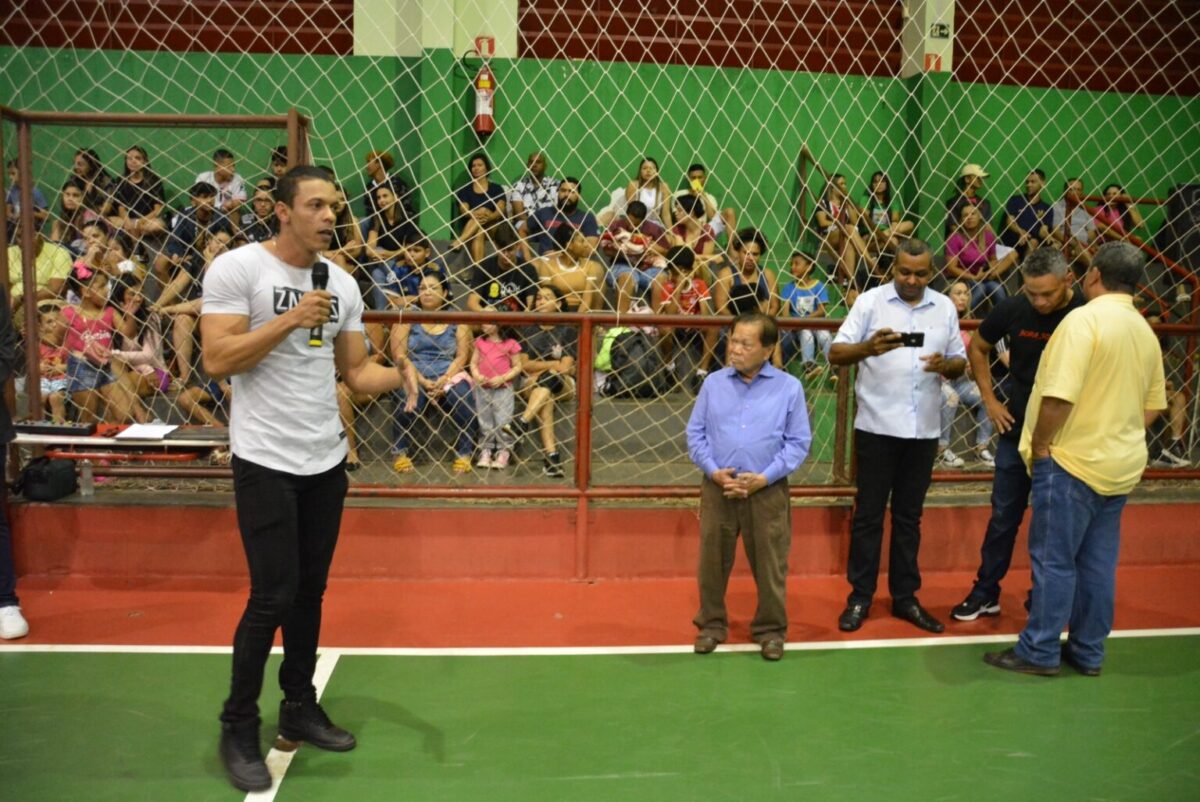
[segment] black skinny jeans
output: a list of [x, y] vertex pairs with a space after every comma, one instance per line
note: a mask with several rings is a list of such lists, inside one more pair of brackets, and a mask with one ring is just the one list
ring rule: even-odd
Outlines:
[[258, 721], [258, 699], [262, 688], [265, 666], [277, 630], [282, 626], [284, 655], [278, 678], [286, 699], [293, 701], [316, 697], [312, 680], [320, 631], [322, 600], [337, 539], [348, 482], [344, 462], [321, 474], [299, 476], [274, 470], [234, 457], [233, 464], [237, 518], [251, 577], [250, 597], [234, 637], [231, 690], [220, 718], [224, 723], [236, 725]]

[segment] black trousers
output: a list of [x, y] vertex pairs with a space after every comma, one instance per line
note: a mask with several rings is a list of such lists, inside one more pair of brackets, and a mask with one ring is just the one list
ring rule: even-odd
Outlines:
[[234, 637], [231, 689], [220, 720], [235, 725], [258, 721], [258, 699], [262, 688], [265, 666], [277, 630], [282, 627], [284, 655], [278, 678], [286, 699], [293, 701], [316, 697], [313, 683], [323, 595], [338, 536], [347, 483], [344, 462], [321, 474], [300, 476], [273, 470], [236, 457], [232, 461], [238, 522], [251, 580], [250, 596]]
[[875, 594], [881, 557], [884, 514], [890, 500], [892, 525], [888, 582], [893, 605], [914, 598], [921, 584], [918, 562], [920, 539], [920, 521], [937, 451], [937, 439], [908, 439], [876, 434], [856, 429], [857, 490], [847, 574], [852, 590], [849, 596], [849, 603], [870, 604]]

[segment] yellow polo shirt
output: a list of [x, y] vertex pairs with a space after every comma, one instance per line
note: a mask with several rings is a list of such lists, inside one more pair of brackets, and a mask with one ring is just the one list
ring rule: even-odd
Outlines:
[[1167, 408], [1161, 348], [1149, 325], [1134, 307], [1131, 295], [1112, 293], [1099, 296], [1067, 315], [1050, 338], [1041, 359], [1027, 409], [1019, 450], [1028, 467], [1031, 463], [1031, 442], [1044, 396], [1058, 398], [1074, 405], [1063, 426], [1051, 441], [1050, 450], [1056, 463], [1102, 496], [1126, 495], [1138, 483], [1147, 463], [1144, 411]]
[[[38, 289], [46, 289], [50, 280], [67, 279], [72, 269], [73, 259], [68, 250], [51, 242], [44, 242], [43, 246], [35, 259], [35, 266]], [[11, 293], [12, 297], [23, 296], [23, 272], [21, 250], [19, 246], [10, 245], [7, 252]]]

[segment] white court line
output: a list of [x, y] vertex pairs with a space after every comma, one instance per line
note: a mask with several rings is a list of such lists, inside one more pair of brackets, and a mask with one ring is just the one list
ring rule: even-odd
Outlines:
[[[272, 786], [264, 791], [246, 793], [245, 802], [273, 802], [289, 767], [298, 749], [288, 752], [281, 751], [273, 747], [266, 757], [265, 761], [272, 778]], [[319, 655], [312, 680], [316, 690], [316, 696], [319, 701], [340, 656], [336, 650], [322, 650]]]
[[[582, 656], [692, 653], [692, 646], [687, 644], [599, 647], [462, 647], [440, 648], [386, 647], [323, 647], [320, 651], [321, 656], [402, 656], [406, 657], [471, 656], [477, 657], [500, 656]], [[790, 642], [786, 647], [788, 651], [803, 651], [892, 648], [1000, 643], [1015, 641], [1017, 633], [992, 635], [946, 636], [867, 640]], [[22, 644], [9, 643], [0, 645], [0, 654], [7, 652], [171, 654], [231, 654], [231, 647], [170, 645]], [[1115, 630], [1109, 635], [1113, 638], [1200, 636], [1200, 627], [1133, 630]], [[737, 652], [752, 652], [760, 650], [756, 643], [721, 644], [718, 651]], [[280, 654], [282, 649], [275, 647], [271, 653]]]

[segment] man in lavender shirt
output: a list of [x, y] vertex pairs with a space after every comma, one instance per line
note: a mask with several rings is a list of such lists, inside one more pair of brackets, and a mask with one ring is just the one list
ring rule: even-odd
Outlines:
[[779, 339], [775, 319], [756, 312], [736, 317], [727, 343], [731, 366], [709, 374], [702, 386], [686, 428], [690, 458], [703, 472], [700, 518], [700, 554], [698, 574], [700, 608], [694, 620], [698, 631], [693, 650], [698, 654], [709, 654], [728, 637], [728, 621], [724, 599], [740, 533], [757, 588], [758, 606], [750, 630], [765, 660], [778, 661], [783, 655], [787, 629], [786, 598], [787, 561], [791, 542], [791, 519], [787, 477], [806, 459], [812, 438], [803, 390], [798, 379], [770, 364], [769, 359]]

